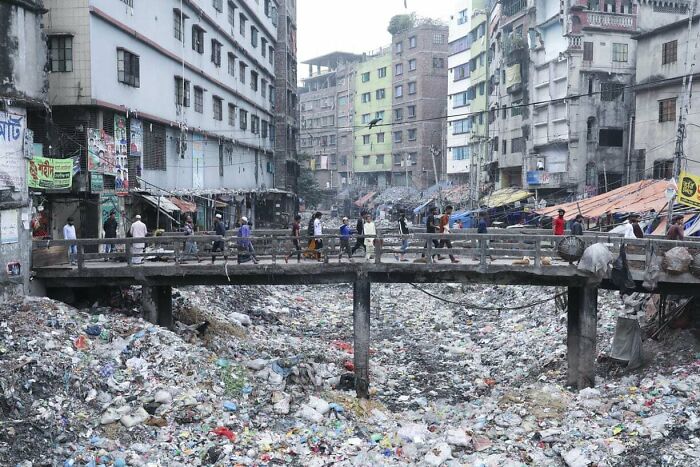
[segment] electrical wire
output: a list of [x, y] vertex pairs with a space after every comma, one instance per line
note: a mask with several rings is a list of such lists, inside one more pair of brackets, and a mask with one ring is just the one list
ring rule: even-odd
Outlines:
[[442, 301], [448, 303], [464, 307], [465, 308], [474, 309], [484, 311], [512, 311], [534, 307], [551, 301], [566, 295], [566, 293], [560, 293], [542, 300], [528, 304], [511, 307], [485, 307], [467, 302], [459, 302], [446, 299], [425, 290], [413, 283], [408, 284], [425, 294], [431, 297]]

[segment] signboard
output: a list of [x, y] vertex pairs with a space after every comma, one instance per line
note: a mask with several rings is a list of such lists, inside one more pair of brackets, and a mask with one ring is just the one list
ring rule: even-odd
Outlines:
[[546, 185], [550, 183], [551, 176], [549, 172], [543, 171], [527, 171], [527, 185]]
[[23, 154], [25, 158], [30, 159], [34, 156], [34, 135], [33, 131], [29, 129], [25, 129], [24, 138], [24, 145], [23, 149], [24, 153]]
[[95, 172], [90, 172], [90, 191], [93, 193], [101, 193], [104, 189], [104, 178], [103, 174]]
[[689, 206], [696, 207], [700, 207], [700, 177], [684, 171], [680, 175], [680, 188], [677, 197], [677, 202]]
[[88, 142], [88, 171], [93, 172], [98, 172], [110, 175], [116, 175], [115, 143], [112, 137], [100, 129], [88, 128], [87, 132]]
[[118, 222], [120, 217], [119, 198], [114, 194], [102, 194], [100, 197], [100, 204], [102, 224], [106, 221], [109, 217], [110, 212], [114, 211], [117, 215], [116, 217]]
[[192, 188], [199, 189], [203, 188], [204, 182], [204, 170], [205, 148], [205, 139], [203, 135], [194, 133], [193, 135], [192, 152], [192, 163], [193, 175]]
[[115, 190], [118, 192], [123, 192], [128, 191], [128, 146], [126, 122], [126, 117], [115, 115], [114, 120], [114, 137], [116, 170], [115, 177]]
[[142, 176], [143, 141], [143, 124], [141, 120], [132, 118], [130, 120], [130, 136], [129, 157], [139, 158], [138, 159], [136, 174], [137, 178]]
[[17, 243], [19, 240], [18, 217], [18, 209], [11, 209], [9, 210], [4, 210], [0, 212], [0, 243], [5, 244]]
[[73, 158], [63, 159], [55, 159], [40, 157], [35, 157], [28, 162], [28, 174], [27, 179], [29, 188], [48, 189], [70, 189], [72, 184], [73, 168], [74, 161]]
[[26, 188], [26, 173], [23, 147], [24, 143], [26, 120], [25, 116], [4, 112], [0, 112], [0, 190], [21, 191]]

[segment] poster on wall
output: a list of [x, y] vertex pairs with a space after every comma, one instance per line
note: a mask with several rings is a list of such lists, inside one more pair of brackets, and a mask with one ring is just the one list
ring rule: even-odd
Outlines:
[[24, 140], [23, 144], [24, 144], [23, 148], [24, 154], [23, 154], [26, 159], [31, 159], [34, 155], [34, 135], [33, 131], [27, 128], [24, 133]]
[[129, 157], [137, 158], [138, 160], [136, 167], [136, 176], [141, 178], [142, 174], [143, 142], [143, 124], [141, 120], [132, 118], [130, 120], [130, 138]]
[[90, 172], [90, 191], [93, 193], [101, 193], [104, 189], [104, 178], [103, 174], [95, 172]]
[[40, 157], [35, 157], [28, 162], [28, 170], [27, 181], [29, 188], [48, 189], [71, 189], [73, 172], [73, 158], [63, 159], [56, 159]]
[[695, 175], [685, 171], [682, 171], [679, 178], [680, 182], [677, 198], [677, 202], [689, 206], [696, 207], [700, 207], [700, 176]]
[[0, 243], [7, 244], [17, 243], [19, 240], [18, 217], [18, 209], [12, 209], [0, 211]]
[[116, 218], [119, 223], [120, 216], [119, 199], [117, 195], [113, 194], [101, 194], [100, 198], [101, 218], [101, 226], [108, 219], [111, 212], [113, 211], [117, 214]]
[[114, 135], [116, 171], [115, 188], [117, 192], [123, 192], [128, 191], [129, 186], [128, 181], [128, 146], [126, 120], [125, 117], [115, 115], [114, 120]]
[[24, 116], [5, 112], [0, 112], [0, 190], [4, 190], [21, 191], [26, 188], [26, 173], [23, 149], [26, 120]]
[[192, 187], [195, 189], [199, 189], [203, 188], [204, 182], [204, 171], [205, 149], [205, 139], [203, 135], [194, 133], [193, 135], [192, 150], [192, 170], [193, 176]]
[[87, 132], [88, 142], [88, 171], [93, 172], [98, 172], [110, 175], [116, 175], [115, 147], [113, 138], [102, 130], [98, 129], [88, 128]]

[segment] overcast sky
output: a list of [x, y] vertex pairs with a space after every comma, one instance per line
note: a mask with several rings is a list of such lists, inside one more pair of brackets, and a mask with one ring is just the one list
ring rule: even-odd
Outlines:
[[[297, 0], [298, 52], [300, 78], [308, 75], [308, 68], [300, 62], [335, 51], [360, 53], [376, 49], [390, 43], [391, 39], [387, 29], [390, 20], [393, 15], [414, 12], [419, 16], [442, 19], [447, 21], [452, 14], [457, 0]], [[405, 1], [409, 9], [404, 8]]]

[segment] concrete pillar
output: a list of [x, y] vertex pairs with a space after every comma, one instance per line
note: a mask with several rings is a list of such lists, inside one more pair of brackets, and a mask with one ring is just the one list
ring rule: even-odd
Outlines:
[[369, 398], [369, 359], [370, 337], [370, 283], [367, 277], [354, 281], [353, 308], [354, 350], [354, 361], [355, 383], [356, 394], [358, 398]]
[[595, 382], [595, 369], [597, 326], [597, 287], [585, 286], [587, 287], [568, 287], [568, 309], [567, 338], [568, 362], [567, 383], [580, 389], [587, 387], [593, 387]]
[[167, 328], [171, 328], [173, 324], [172, 311], [172, 286], [142, 286], [142, 304], [144, 319], [150, 322]]

